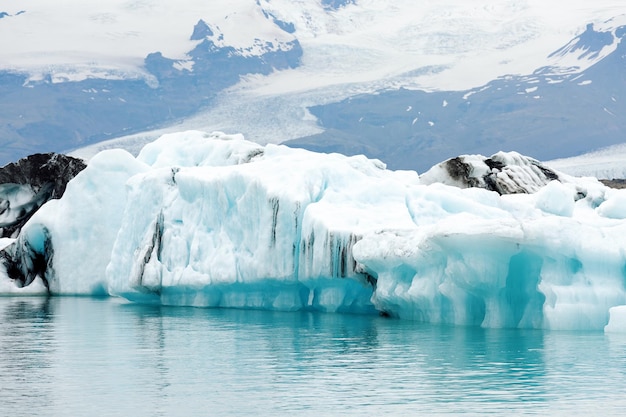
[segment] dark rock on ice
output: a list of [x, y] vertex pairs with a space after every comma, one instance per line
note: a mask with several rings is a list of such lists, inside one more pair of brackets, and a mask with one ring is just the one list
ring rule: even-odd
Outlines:
[[422, 183], [429, 184], [438, 182], [463, 188], [479, 187], [502, 194], [533, 193], [554, 180], [560, 180], [558, 173], [534, 159], [515, 152], [499, 152], [488, 158], [480, 155], [464, 155], [449, 159], [434, 166], [420, 177]]
[[67, 183], [87, 166], [82, 160], [56, 153], [49, 153], [45, 154], [35, 154], [0, 168], [0, 237], [16, 237], [23, 226], [37, 210], [47, 201], [60, 198], [64, 193]]
[[18, 287], [25, 287], [29, 285], [39, 276], [42, 280], [46, 288], [50, 289], [50, 281], [54, 275], [52, 267], [52, 263], [54, 251], [52, 245], [51, 236], [47, 228], [43, 226], [39, 226], [31, 233], [37, 236], [37, 239], [29, 240], [20, 236], [15, 243], [9, 246], [0, 252], [0, 262], [5, 269], [8, 276], [15, 281]]

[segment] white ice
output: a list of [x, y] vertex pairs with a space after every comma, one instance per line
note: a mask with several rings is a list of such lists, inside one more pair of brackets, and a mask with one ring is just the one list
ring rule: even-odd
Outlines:
[[[144, 148], [136, 159], [124, 151], [104, 151], [92, 159], [87, 169], [70, 182], [63, 199], [45, 204], [24, 228], [18, 244], [40, 247], [47, 228], [53, 248], [51, 291], [58, 294], [109, 293], [140, 302], [217, 307], [364, 312], [378, 310], [399, 318], [490, 327], [521, 327], [559, 329], [598, 329], [625, 330], [618, 306], [626, 305], [626, 241], [625, 191], [609, 189], [593, 178], [574, 178], [564, 174], [535, 193], [503, 195], [477, 188], [463, 189], [445, 184], [446, 173], [431, 174], [427, 186], [414, 171], [388, 171], [380, 161], [334, 154], [322, 154], [276, 145], [262, 146], [245, 140], [239, 135], [190, 131], [164, 136]], [[520, 166], [507, 175], [525, 178]], [[502, 155], [512, 161], [522, 157], [515, 153]]]

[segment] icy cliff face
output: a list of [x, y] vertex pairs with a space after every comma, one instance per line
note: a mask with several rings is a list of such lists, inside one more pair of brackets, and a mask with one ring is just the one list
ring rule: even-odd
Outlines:
[[[418, 182], [417, 174], [408, 174], [403, 181], [394, 180], [401, 175], [386, 171], [381, 163], [361, 157], [348, 158], [340, 155], [322, 155], [271, 145], [264, 147], [233, 137], [207, 138], [197, 133], [189, 133], [183, 136], [167, 136], [144, 148], [137, 159], [153, 169], [128, 181], [127, 199], [143, 203], [127, 206], [107, 271], [107, 281], [110, 292], [130, 299], [201, 306], [221, 306], [288, 310], [309, 309], [328, 311], [374, 311], [369, 300], [373, 289], [370, 277], [358, 269], [350, 249], [361, 236], [390, 221], [385, 216], [393, 215], [398, 226], [409, 220], [407, 210], [398, 209], [404, 181]], [[389, 204], [382, 204], [373, 196], [389, 197]], [[357, 208], [352, 201], [362, 201]], [[176, 146], [183, 139], [184, 146]]]
[[[379, 161], [333, 154], [320, 154], [274, 145], [260, 146], [236, 136], [187, 132], [165, 136], [145, 147], [136, 159], [123, 151], [102, 151], [68, 186], [63, 199], [45, 204], [25, 226], [17, 242], [8, 248], [13, 263], [4, 263], [8, 276], [0, 280], [2, 291], [40, 291], [44, 284], [55, 294], [107, 293], [140, 302], [218, 307], [365, 312], [377, 310], [393, 316], [426, 321], [487, 326], [568, 329], [601, 329], [611, 322], [607, 330], [621, 330], [626, 302], [626, 246], [622, 237], [626, 231], [626, 191], [609, 189], [594, 179], [578, 179], [554, 172], [559, 181], [550, 179], [549, 169], [515, 153], [498, 155], [501, 164], [490, 168], [495, 177], [503, 175], [523, 189], [523, 193], [507, 194], [482, 188], [460, 188], [443, 184], [450, 172], [433, 170], [422, 179], [413, 171], [390, 171]], [[459, 157], [470, 171], [485, 164], [475, 157]], [[537, 170], [548, 184], [542, 187], [528, 172]], [[18, 268], [22, 281], [9, 278]]]

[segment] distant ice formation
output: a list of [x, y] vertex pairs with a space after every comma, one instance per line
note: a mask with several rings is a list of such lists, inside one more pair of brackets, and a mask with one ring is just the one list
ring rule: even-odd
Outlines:
[[163, 136], [143, 149], [136, 159], [123, 150], [102, 151], [69, 183], [63, 198], [45, 203], [23, 228], [20, 236], [3, 250], [0, 271], [0, 291], [7, 293], [108, 294], [139, 302], [194, 306], [344, 312], [380, 312], [390, 316], [436, 323], [524, 328], [626, 330], [626, 241], [626, 191], [609, 189], [593, 178], [576, 178], [550, 170], [537, 161], [515, 153], [500, 153], [491, 157], [463, 156], [441, 164], [420, 177], [413, 171], [388, 171], [380, 161], [336, 154], [322, 154], [275, 145], [263, 146], [244, 140], [242, 136], [190, 131]]
[[502, 194], [533, 193], [554, 180], [559, 180], [559, 176], [556, 172], [533, 159], [514, 152], [500, 152], [488, 158], [478, 155], [466, 155], [449, 159], [433, 167], [421, 176], [421, 183], [426, 185], [434, 183], [441, 183], [462, 188], [476, 187], [483, 188]]

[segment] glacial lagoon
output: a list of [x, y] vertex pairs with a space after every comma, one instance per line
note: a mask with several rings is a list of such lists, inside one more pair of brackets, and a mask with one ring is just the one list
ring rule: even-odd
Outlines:
[[624, 415], [626, 408], [626, 335], [598, 331], [582, 332], [508, 329], [434, 325], [367, 315], [265, 311], [136, 305], [114, 298], [62, 297], [0, 297], [0, 414], [13, 417], [74, 416], [367, 416], [523, 416]]

